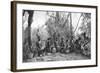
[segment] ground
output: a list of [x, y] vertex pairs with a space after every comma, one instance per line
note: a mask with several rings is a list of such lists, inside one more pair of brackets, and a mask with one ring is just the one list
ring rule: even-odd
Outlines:
[[47, 53], [49, 54], [44, 56], [39, 57], [35, 57], [31, 59], [27, 59], [26, 63], [27, 62], [41, 62], [54, 61], [61, 61], [74, 60], [84, 60], [89, 59], [89, 58], [83, 55], [75, 53], [64, 54], [60, 53], [53, 53], [55, 54], [51, 53]]

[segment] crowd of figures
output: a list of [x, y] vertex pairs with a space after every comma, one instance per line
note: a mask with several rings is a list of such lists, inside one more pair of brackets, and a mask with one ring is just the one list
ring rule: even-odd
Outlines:
[[[88, 57], [90, 57], [91, 53], [90, 47], [90, 43], [91, 39], [90, 38], [86, 36], [86, 33], [82, 33], [76, 40], [75, 38], [69, 39], [65, 39], [62, 37], [58, 37], [54, 36], [49, 38], [46, 40], [41, 40], [39, 36], [40, 35], [37, 35], [38, 39], [35, 43], [35, 46], [33, 46], [29, 47], [28, 45], [24, 46], [24, 50], [26, 48], [27, 49], [28, 47], [29, 50], [26, 50], [31, 53], [32, 53], [31, 58], [43, 56], [48, 55], [48, 53], [54, 54], [55, 53], [59, 52], [60, 53], [67, 54], [73, 52], [82, 54]], [[24, 55], [28, 58], [29, 58], [28, 55], [29, 57], [29, 53]]]

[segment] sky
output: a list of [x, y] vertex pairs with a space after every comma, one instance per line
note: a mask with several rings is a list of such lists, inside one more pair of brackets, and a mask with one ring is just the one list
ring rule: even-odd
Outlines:
[[[31, 26], [33, 28], [37, 28], [43, 26], [41, 25], [45, 25], [45, 23], [48, 19], [49, 17], [46, 13], [45, 11], [34, 11], [33, 22]], [[79, 18], [81, 14], [82, 13], [72, 13], [72, 24], [74, 28], [77, 24]]]
[[[44, 25], [45, 27], [45, 24], [49, 17], [46, 12], [47, 11], [34, 11], [33, 20], [33, 24], [32, 22], [31, 28], [34, 29], [35, 27], [35, 29], [40, 27]], [[72, 26], [75, 28], [73, 29], [74, 31], [78, 22], [79, 16], [80, 18], [81, 13], [72, 13]], [[81, 19], [78, 26], [79, 27], [81, 23]], [[78, 31], [79, 30], [76, 30], [76, 34]]]
[[[32, 17], [33, 21], [31, 25], [31, 28], [34, 29], [36, 29], [40, 27], [42, 27], [44, 28], [40, 30], [45, 31], [46, 25], [45, 26], [46, 21], [51, 17], [49, 16], [48, 16], [46, 11], [34, 11], [33, 18]], [[72, 12], [72, 20], [73, 32], [76, 28], [77, 24], [80, 17], [81, 13], [76, 13]], [[25, 28], [28, 26], [27, 19], [26, 17], [26, 22], [22, 25], [24, 25], [24, 29]], [[80, 27], [82, 20], [82, 18], [81, 18], [79, 23], [78, 26], [79, 27]], [[76, 35], [76, 33], [80, 33], [81, 32], [77, 29], [75, 33]], [[64, 14], [67, 15], [69, 13], [67, 12]], [[23, 18], [25, 21], [25, 15]], [[27, 15], [26, 15], [27, 18], [29, 16]], [[50, 13], [50, 12], [49, 11], [49, 13]]]
[[45, 25], [46, 22], [48, 18], [47, 17], [49, 16], [47, 16], [45, 11], [34, 11], [33, 20], [32, 26], [31, 24], [32, 29], [40, 27], [44, 25]]

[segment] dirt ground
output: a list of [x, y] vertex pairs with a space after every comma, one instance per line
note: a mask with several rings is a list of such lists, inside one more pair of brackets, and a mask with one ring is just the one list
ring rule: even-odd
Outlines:
[[27, 59], [26, 63], [27, 62], [42, 62], [55, 61], [61, 61], [74, 60], [84, 60], [89, 59], [89, 58], [83, 55], [74, 53], [65, 54], [59, 53], [53, 53], [55, 54], [51, 53], [48, 53], [48, 55], [37, 57], [35, 57], [31, 59]]

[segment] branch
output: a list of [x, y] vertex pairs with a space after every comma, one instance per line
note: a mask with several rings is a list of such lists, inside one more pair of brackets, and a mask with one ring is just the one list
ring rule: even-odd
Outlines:
[[50, 16], [47, 10], [47, 15], [51, 17], [56, 18], [55, 16], [51, 15]]
[[63, 28], [68, 20], [68, 16], [69, 18], [70, 13], [68, 13], [67, 18], [63, 24]]
[[77, 25], [74, 31], [75, 32], [77, 28], [82, 15], [83, 14], [81, 14], [77, 23]]

